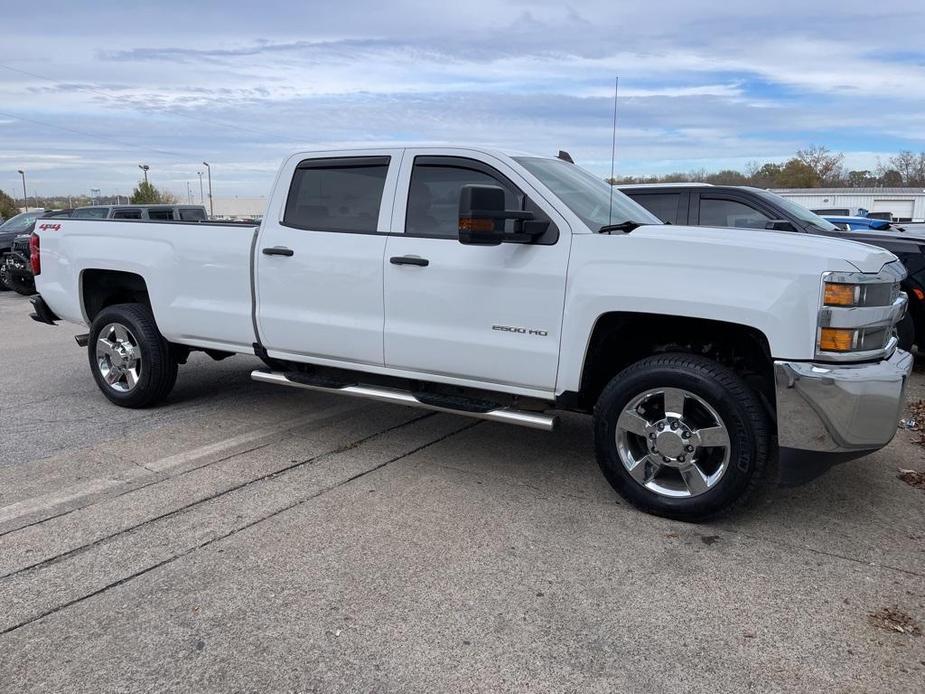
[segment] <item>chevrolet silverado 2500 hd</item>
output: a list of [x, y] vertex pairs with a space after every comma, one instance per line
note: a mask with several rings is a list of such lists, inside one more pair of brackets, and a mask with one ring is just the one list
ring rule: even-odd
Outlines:
[[37, 224], [30, 253], [40, 296], [33, 299], [37, 321], [65, 320], [90, 327], [77, 341], [87, 346], [91, 371], [102, 393], [118, 406], [143, 407], [166, 399], [190, 350], [203, 350], [218, 359], [233, 353], [257, 354], [268, 366], [252, 373], [257, 381], [370, 398], [552, 430], [557, 409], [593, 413], [596, 453], [603, 472], [617, 491], [641, 509], [675, 518], [701, 520], [741, 502], [765, 477], [779, 449], [858, 456], [888, 444], [896, 428], [912, 357], [896, 347], [894, 328], [905, 312], [906, 298], [898, 289], [906, 271], [891, 253], [864, 244], [771, 231], [745, 235], [732, 229], [667, 226], [605, 182], [564, 160], [460, 147], [411, 147], [296, 153], [282, 163], [260, 227], [227, 224], [66, 219]]

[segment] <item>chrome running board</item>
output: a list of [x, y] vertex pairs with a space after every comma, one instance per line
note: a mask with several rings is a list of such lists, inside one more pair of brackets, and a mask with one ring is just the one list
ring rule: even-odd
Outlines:
[[424, 402], [410, 392], [387, 388], [363, 385], [325, 385], [302, 382], [289, 379], [285, 373], [254, 370], [250, 377], [255, 381], [288, 386], [322, 392], [334, 393], [374, 400], [387, 403], [410, 406], [448, 413], [473, 417], [486, 420], [506, 423], [546, 431], [553, 431], [557, 425], [557, 417], [543, 413], [525, 411], [502, 407], [481, 411], [473, 411]]

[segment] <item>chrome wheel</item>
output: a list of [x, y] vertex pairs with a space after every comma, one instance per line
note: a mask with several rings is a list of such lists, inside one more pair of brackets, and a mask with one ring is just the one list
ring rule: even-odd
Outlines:
[[142, 366], [141, 350], [137, 340], [130, 330], [120, 323], [109, 323], [99, 333], [96, 345], [96, 361], [100, 374], [109, 387], [119, 392], [127, 393], [135, 387], [140, 377]]
[[676, 498], [694, 497], [707, 492], [719, 482], [729, 467], [731, 447], [729, 431], [716, 410], [700, 396], [681, 388], [660, 388], [647, 391], [631, 399], [618, 417], [615, 434], [617, 451], [624, 468], [638, 484], [659, 495]]

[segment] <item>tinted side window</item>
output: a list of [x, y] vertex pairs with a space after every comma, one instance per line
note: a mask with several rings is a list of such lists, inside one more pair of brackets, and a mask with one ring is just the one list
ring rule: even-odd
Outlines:
[[86, 208], [75, 210], [73, 217], [78, 218], [106, 218], [108, 214], [108, 208]]
[[186, 221], [206, 221], [206, 215], [204, 210], [200, 208], [184, 208], [180, 210], [180, 219]]
[[500, 186], [505, 188], [506, 209], [520, 209], [520, 195], [514, 192], [510, 187], [487, 173], [460, 166], [424, 165], [416, 164], [412, 171], [406, 216], [405, 231], [409, 234], [453, 238], [458, 238], [459, 217], [458, 212], [460, 192], [463, 185], [471, 184]]
[[293, 176], [283, 220], [285, 225], [308, 230], [355, 232], [375, 232], [377, 228], [382, 195], [389, 166], [389, 157], [368, 157], [364, 158], [327, 160], [308, 160], [300, 164]]
[[153, 220], [174, 220], [174, 213], [173, 209], [168, 208], [166, 209], [148, 209], [148, 219]]
[[770, 218], [752, 207], [736, 201], [731, 200], [700, 198], [700, 214], [699, 225], [704, 226], [729, 227], [758, 228], [764, 229]]
[[681, 193], [640, 194], [639, 193], [628, 193], [633, 200], [647, 209], [653, 214], [664, 222], [669, 222], [673, 224], [678, 224], [678, 210], [681, 197]]
[[118, 209], [113, 211], [112, 218], [115, 219], [142, 219], [142, 213], [141, 209], [135, 208], [130, 208], [128, 209]]

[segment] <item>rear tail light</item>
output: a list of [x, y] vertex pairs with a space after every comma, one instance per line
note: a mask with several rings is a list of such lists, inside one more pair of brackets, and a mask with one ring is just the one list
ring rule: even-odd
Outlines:
[[41, 272], [41, 263], [40, 240], [39, 236], [34, 231], [31, 235], [29, 244], [30, 252], [30, 259], [33, 275], [38, 276]]

